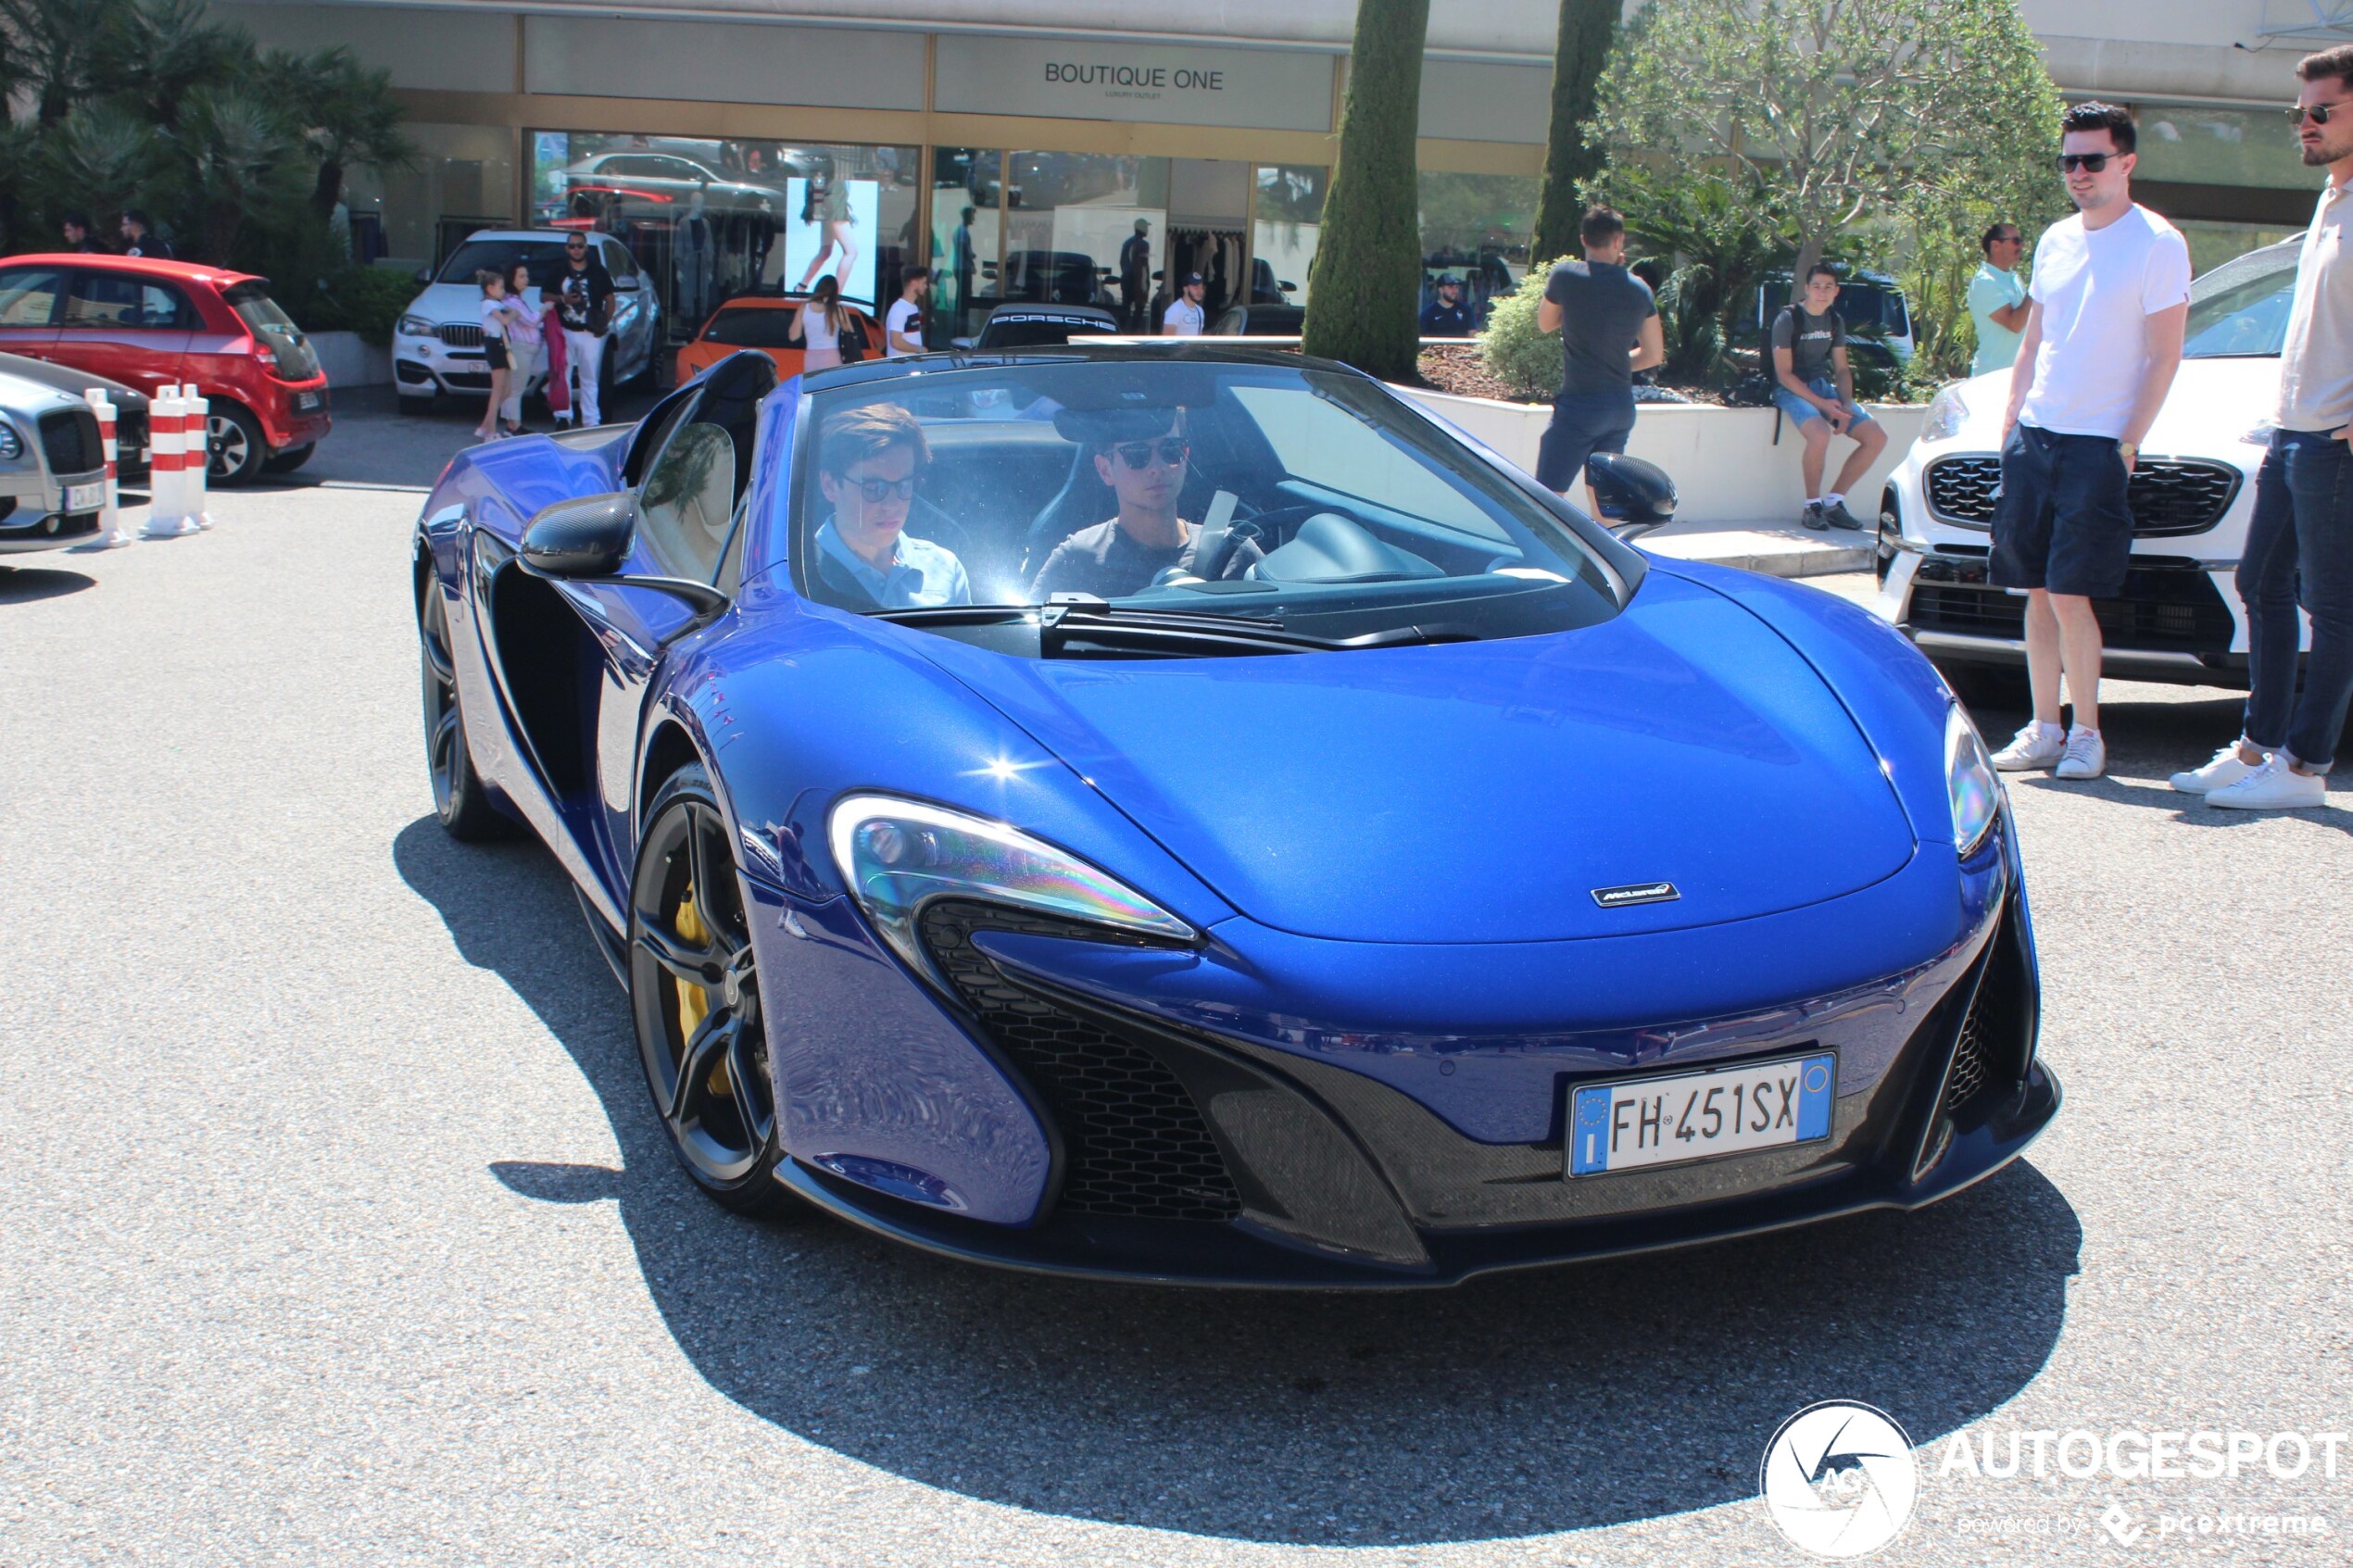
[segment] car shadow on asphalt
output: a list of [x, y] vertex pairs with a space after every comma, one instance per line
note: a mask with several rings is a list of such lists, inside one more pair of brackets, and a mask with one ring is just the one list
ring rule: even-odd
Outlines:
[[662, 1321], [699, 1375], [742, 1408], [810, 1442], [927, 1486], [1050, 1514], [1255, 1541], [1378, 1546], [1512, 1537], [1641, 1520], [1754, 1497], [1761, 1451], [1780, 1421], [1816, 1399], [1844, 1397], [1881, 1405], [1922, 1445], [2010, 1401], [2040, 1373], [2060, 1332], [2082, 1234], [2068, 1199], [2027, 1161], [1919, 1214], [1872, 1214], [1685, 1253], [1503, 1276], [1441, 1292], [1349, 1296], [1166, 1290], [1046, 1279], [952, 1264], [887, 1245], [831, 1219], [748, 1222], [703, 1199], [678, 1166], [650, 1107], [624, 1000], [582, 923], [563, 872], [536, 844], [458, 845], [428, 816], [403, 829], [392, 847], [399, 875], [441, 915], [461, 957], [502, 977], [573, 1056], [611, 1123], [623, 1168], [497, 1160], [484, 1173], [525, 1202], [615, 1202]]
[[94, 579], [80, 572], [46, 568], [12, 567], [0, 562], [0, 604], [25, 603], [63, 596], [96, 586]]

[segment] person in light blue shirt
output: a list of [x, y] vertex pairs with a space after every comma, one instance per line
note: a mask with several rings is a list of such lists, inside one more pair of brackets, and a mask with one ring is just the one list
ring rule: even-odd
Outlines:
[[2030, 307], [2027, 286], [2016, 270], [2023, 247], [2022, 234], [2016, 225], [1997, 221], [1984, 232], [1980, 243], [1985, 258], [1973, 276], [1965, 298], [1976, 330], [1977, 345], [1970, 370], [1972, 376], [2012, 368], [2016, 360]]
[[904, 532], [929, 451], [921, 426], [905, 408], [888, 403], [843, 411], [828, 420], [820, 433], [818, 487], [834, 511], [815, 533], [812, 574], [827, 602], [861, 611], [970, 604], [972, 596], [967, 572], [954, 552]]

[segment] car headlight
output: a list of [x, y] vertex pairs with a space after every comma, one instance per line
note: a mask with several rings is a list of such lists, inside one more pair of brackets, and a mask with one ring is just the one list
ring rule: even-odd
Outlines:
[[930, 898], [954, 897], [1027, 909], [1085, 923], [1182, 944], [1198, 939], [1194, 927], [1090, 865], [1007, 825], [928, 804], [880, 795], [854, 795], [838, 801], [828, 817], [828, 838], [834, 859], [852, 895], [885, 941], [919, 973], [937, 975], [915, 930], [919, 909]]
[[400, 334], [413, 336], [434, 336], [434, 323], [425, 317], [412, 314], [405, 314], [398, 319], [397, 329]]
[[1965, 859], [1981, 846], [2000, 816], [2002, 788], [1983, 742], [1966, 712], [1957, 704], [1948, 709], [1945, 753], [1946, 782], [1957, 850]]
[[1924, 443], [1935, 443], [1949, 440], [1957, 435], [1969, 414], [1969, 408], [1957, 384], [1946, 386], [1935, 395], [1924, 418], [1919, 438]]
[[5, 420], [0, 420], [0, 461], [15, 462], [24, 456], [25, 447], [21, 437], [12, 425]]

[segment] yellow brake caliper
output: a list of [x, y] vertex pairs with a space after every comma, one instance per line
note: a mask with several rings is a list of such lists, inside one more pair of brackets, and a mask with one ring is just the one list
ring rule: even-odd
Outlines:
[[[712, 1008], [709, 989], [681, 980], [676, 983], [677, 1008], [683, 1043], [691, 1038]], [[699, 945], [709, 941], [711, 935], [699, 921], [693, 903], [693, 888], [690, 881], [683, 892], [673, 916], [673, 926], [679, 937], [687, 943]], [[714, 1065], [706, 1087], [714, 1095], [724, 1097], [731, 1094], [725, 1058], [723, 1054]]]

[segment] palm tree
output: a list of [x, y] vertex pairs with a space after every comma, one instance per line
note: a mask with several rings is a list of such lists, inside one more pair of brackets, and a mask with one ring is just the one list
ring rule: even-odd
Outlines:
[[348, 169], [355, 164], [379, 168], [406, 166], [415, 158], [415, 145], [401, 129], [402, 112], [392, 97], [388, 71], [364, 68], [346, 47], [336, 46], [305, 56], [270, 50], [259, 61], [259, 75], [304, 128], [303, 137], [314, 168], [309, 205], [321, 220], [332, 218]]
[[197, 87], [183, 101], [178, 132], [166, 143], [177, 161], [182, 209], [192, 220], [200, 259], [228, 261], [247, 222], [278, 220], [301, 202], [303, 160], [300, 138], [283, 108], [249, 88]]

